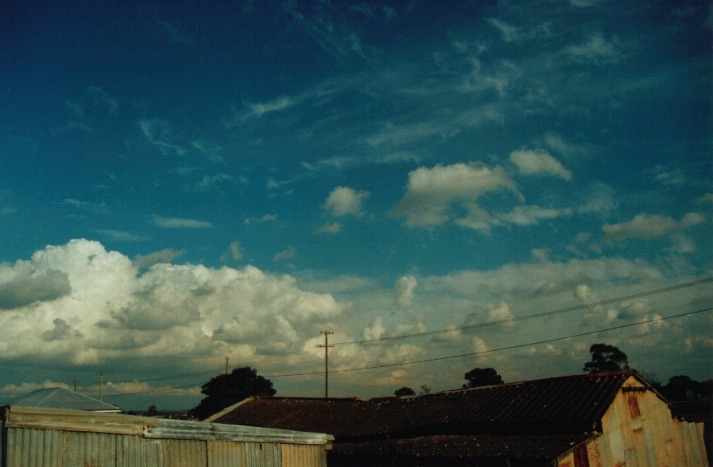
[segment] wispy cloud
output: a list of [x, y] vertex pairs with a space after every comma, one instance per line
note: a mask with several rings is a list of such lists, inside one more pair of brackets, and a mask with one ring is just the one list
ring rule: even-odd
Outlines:
[[212, 228], [213, 226], [210, 222], [192, 219], [171, 217], [165, 217], [154, 215], [151, 219], [154, 225], [161, 228], [172, 229], [197, 229]]
[[185, 148], [172, 142], [172, 127], [167, 121], [159, 119], [141, 119], [138, 123], [141, 130], [147, 140], [153, 145], [157, 147], [162, 154], [167, 155], [175, 155], [184, 156], [187, 152]]
[[273, 258], [273, 262], [279, 262], [286, 261], [295, 257], [296, 255], [296, 250], [294, 247], [290, 246], [290, 247], [276, 254]]
[[180, 250], [168, 248], [144, 255], [138, 255], [134, 257], [133, 262], [137, 268], [141, 269], [146, 268], [155, 264], [170, 263], [175, 259], [185, 254], [186, 250], [182, 249]]
[[88, 202], [71, 198], [67, 198], [64, 200], [64, 204], [70, 206], [86, 211], [104, 214], [109, 212], [109, 209], [105, 203]]
[[165, 21], [159, 21], [158, 23], [161, 29], [166, 32], [172, 41], [178, 43], [188, 43], [193, 41], [194, 35], [183, 32], [179, 27], [169, 22]]
[[128, 232], [118, 230], [104, 229], [97, 229], [96, 231], [97, 233], [114, 241], [125, 242], [140, 242], [147, 241], [148, 237], [141, 235], [135, 234]]
[[222, 183], [234, 181], [233, 177], [224, 173], [220, 173], [222, 174], [208, 175], [204, 176], [198, 183], [197, 181], [196, 188], [200, 191], [207, 191], [215, 188]]

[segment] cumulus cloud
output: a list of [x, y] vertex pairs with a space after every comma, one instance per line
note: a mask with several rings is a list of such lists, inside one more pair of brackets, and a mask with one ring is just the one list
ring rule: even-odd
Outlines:
[[603, 229], [607, 240], [612, 241], [621, 241], [633, 239], [651, 239], [663, 237], [672, 233], [677, 233], [694, 226], [701, 224], [705, 221], [705, 216], [699, 213], [693, 212], [687, 214], [679, 221], [667, 216], [657, 215], [650, 215], [642, 213], [637, 215], [630, 221], [614, 224], [604, 224]]
[[411, 307], [415, 294], [418, 283], [416, 278], [412, 276], [405, 276], [398, 279], [394, 287], [394, 301], [397, 306], [402, 309], [407, 309]]
[[512, 152], [509, 157], [510, 161], [517, 166], [519, 172], [525, 175], [547, 175], [559, 177], [565, 180], [572, 180], [572, 173], [564, 167], [559, 161], [545, 151], [537, 150], [518, 150]]
[[395, 216], [404, 216], [408, 225], [414, 227], [432, 227], [446, 223], [455, 215], [450, 212], [452, 206], [467, 210], [467, 214], [456, 221], [467, 227], [480, 228], [487, 225], [487, 214], [477, 204], [477, 200], [483, 195], [491, 192], [508, 191], [520, 196], [516, 186], [502, 167], [488, 167], [479, 163], [459, 164], [444, 166], [439, 164], [432, 168], [421, 167], [409, 173], [409, 178], [406, 194], [392, 212]]
[[324, 204], [324, 208], [336, 216], [340, 216], [352, 215], [359, 216], [363, 215], [362, 205], [363, 201], [369, 197], [369, 192], [356, 190], [348, 187], [340, 186], [334, 189], [329, 195]]
[[[117, 252], [107, 252], [99, 242], [75, 240], [65, 245], [48, 247], [34, 254], [31, 260], [0, 267], [0, 285], [3, 309], [0, 313], [0, 354], [2, 359], [32, 358], [41, 361], [80, 365], [136, 359], [173, 358], [180, 365], [208, 358], [217, 360], [229, 355], [244, 358], [272, 352], [293, 350], [314, 332], [315, 323], [336, 318], [350, 306], [327, 294], [303, 291], [291, 276], [273, 276], [253, 267], [213, 269], [197, 265], [156, 264], [141, 274], [129, 258]], [[22, 293], [7, 294], [13, 289], [21, 289]]]
[[62, 271], [55, 269], [38, 267], [34, 262], [20, 261], [13, 265], [0, 264], [0, 310], [8, 310], [20, 308], [38, 302], [52, 301], [67, 295], [71, 292], [71, 286], [67, 274]]

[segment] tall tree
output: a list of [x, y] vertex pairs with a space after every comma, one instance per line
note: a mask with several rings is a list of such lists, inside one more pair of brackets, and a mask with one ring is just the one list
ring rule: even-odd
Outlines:
[[594, 344], [590, 347], [591, 360], [584, 365], [583, 372], [595, 373], [618, 371], [624, 369], [629, 369], [628, 358], [625, 353], [615, 346], [602, 343]]
[[464, 374], [464, 378], [469, 382], [463, 385], [463, 389], [504, 384], [502, 377], [498, 374], [496, 370], [492, 368], [475, 368]]
[[255, 369], [248, 367], [235, 368], [231, 373], [217, 376], [202, 386], [202, 393], [207, 396], [190, 412], [199, 419], [204, 419], [231, 405], [251, 396], [273, 396], [276, 392], [271, 381], [257, 374]]

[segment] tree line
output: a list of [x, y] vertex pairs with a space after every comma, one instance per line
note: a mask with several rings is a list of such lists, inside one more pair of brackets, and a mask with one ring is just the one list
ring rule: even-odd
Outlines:
[[[213, 378], [201, 387], [201, 391], [205, 396], [196, 407], [191, 410], [189, 414], [198, 419], [203, 419], [242, 400], [252, 396], [274, 396], [276, 392], [271, 381], [259, 375], [255, 369], [248, 367], [241, 367]], [[665, 386], [657, 381], [654, 374], [643, 374], [644, 378], [660, 393], [672, 402], [713, 398], [713, 379], [698, 382], [685, 375], [672, 376]], [[603, 373], [630, 369], [627, 355], [615, 346], [602, 343], [592, 344], [589, 350], [591, 359], [583, 365], [582, 371], [588, 373]], [[463, 374], [466, 381], [461, 387], [465, 389], [505, 384], [502, 378], [494, 368], [481, 368], [477, 367]], [[416, 390], [405, 386], [395, 390], [394, 395], [400, 397], [417, 395]], [[428, 394], [431, 388], [425, 384], [420, 387], [420, 394]], [[150, 412], [157, 413], [156, 407], [152, 406]]]

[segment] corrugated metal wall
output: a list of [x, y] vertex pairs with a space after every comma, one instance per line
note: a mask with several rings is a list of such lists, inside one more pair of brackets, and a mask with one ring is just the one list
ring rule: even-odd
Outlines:
[[326, 453], [323, 445], [294, 445], [275, 443], [243, 443], [232, 441], [220, 441], [160, 439], [149, 439], [137, 436], [87, 432], [73, 432], [57, 430], [21, 428], [7, 429], [8, 447], [7, 467], [54, 467], [85, 466], [102, 467], [106, 466], [129, 467], [192, 467], [196, 466], [223, 467], [231, 466], [242, 467], [262, 466], [267, 467], [303, 467], [307, 466], [326, 467]]
[[706, 458], [702, 423], [686, 423], [672, 417], [669, 407], [655, 394], [632, 377], [623, 386], [630, 388], [621, 390], [602, 419], [602, 434], [586, 443], [587, 457], [586, 462], [575, 457], [574, 450], [558, 458], [558, 466], [583, 467], [603, 467], [620, 465], [635, 466], [665, 466], [678, 467], [689, 466], [694, 467], [709, 466]]

